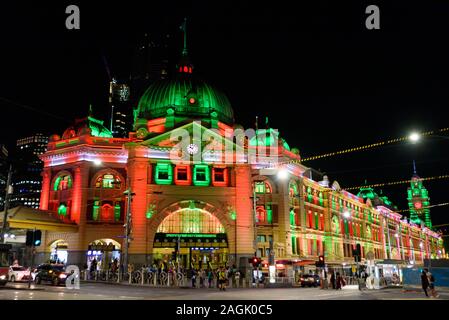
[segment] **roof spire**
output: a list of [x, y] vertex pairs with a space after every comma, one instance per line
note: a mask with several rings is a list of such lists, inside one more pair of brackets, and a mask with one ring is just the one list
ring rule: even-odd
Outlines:
[[90, 117], [92, 117], [93, 113], [93, 111], [92, 104], [89, 104], [89, 108], [88, 115]]
[[416, 175], [417, 175], [416, 168], [416, 164], [414, 159], [413, 162], [413, 174]]
[[187, 17], [185, 17], [183, 22], [180, 28], [182, 30], [183, 34], [183, 41], [184, 41], [182, 54], [183, 56], [187, 56], [188, 52], [187, 47], [187, 31], [186, 27], [187, 21]]
[[181, 58], [179, 63], [177, 67], [179, 72], [182, 73], [187, 74], [191, 74], [193, 70], [193, 66], [190, 62], [190, 60], [188, 56], [187, 43], [187, 32], [186, 28], [187, 18], [184, 18], [184, 20], [181, 26], [180, 25], [180, 29], [183, 33], [184, 42], [183, 47]]

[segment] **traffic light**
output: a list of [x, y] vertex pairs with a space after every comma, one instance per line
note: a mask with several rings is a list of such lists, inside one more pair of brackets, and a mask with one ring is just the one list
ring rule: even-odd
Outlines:
[[28, 230], [26, 234], [26, 246], [31, 246], [33, 245], [34, 231], [32, 230]]
[[42, 233], [41, 230], [35, 230], [34, 233], [34, 246], [40, 246], [41, 242]]
[[318, 261], [316, 263], [316, 267], [325, 267], [325, 260], [323, 255], [320, 255]]
[[261, 263], [261, 259], [262, 258], [254, 257], [249, 259], [249, 263], [251, 263], [252, 264], [254, 268], [259, 267]]
[[26, 246], [40, 246], [41, 244], [41, 240], [42, 234], [41, 230], [28, 230], [26, 234]]
[[357, 242], [356, 249], [353, 249], [353, 253], [354, 261], [356, 262], [360, 262], [361, 260], [361, 245], [358, 243]]

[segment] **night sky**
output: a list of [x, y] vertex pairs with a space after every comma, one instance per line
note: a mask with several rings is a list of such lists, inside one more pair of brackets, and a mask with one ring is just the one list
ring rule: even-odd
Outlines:
[[[108, 120], [107, 94], [109, 81], [102, 57], [107, 59], [112, 75], [124, 79], [130, 74], [134, 49], [145, 32], [156, 35], [170, 33], [170, 61], [174, 66], [181, 50], [182, 41], [179, 27], [184, 17], [188, 17], [188, 44], [190, 56], [199, 75], [225, 92], [231, 101], [237, 122], [247, 127], [253, 127], [255, 116], [262, 120], [269, 115], [270, 126], [278, 129], [290, 146], [299, 148], [302, 156], [307, 157], [408, 135], [411, 130], [425, 131], [449, 127], [448, 107], [449, 95], [449, 4], [437, 0], [416, 2], [396, 1], [392, 4], [376, 1], [311, 1], [295, 5], [292, 1], [267, 3], [234, 1], [76, 1], [3, 3], [0, 10], [0, 106], [1, 110], [0, 143], [12, 144], [17, 138], [36, 132], [60, 134], [77, 117], [85, 116], [91, 102], [96, 116]], [[337, 180], [343, 187], [357, 186], [364, 182], [375, 183], [407, 179], [412, 176], [412, 159], [416, 160], [419, 175], [425, 177], [449, 173], [449, 140], [429, 138], [418, 144], [402, 144], [314, 161], [306, 164], [329, 175], [331, 181]], [[432, 204], [449, 202], [449, 180], [426, 182]], [[365, 27], [365, 9], [368, 4], [379, 4], [381, 15], [381, 30], [368, 31]], [[81, 13], [81, 30], [66, 30], [65, 25], [65, 7], [70, 4], [79, 4]], [[400, 209], [406, 209], [406, 184], [382, 189]], [[434, 224], [449, 223], [448, 206], [431, 209]]]

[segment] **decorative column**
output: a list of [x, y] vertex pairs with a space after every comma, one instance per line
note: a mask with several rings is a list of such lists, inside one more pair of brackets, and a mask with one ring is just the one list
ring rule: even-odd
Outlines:
[[289, 179], [283, 180], [279, 179], [278, 184], [278, 221], [280, 241], [279, 242], [283, 244], [285, 249], [284, 256], [291, 256], [292, 252], [291, 247], [291, 238], [290, 215], [290, 211], [289, 192], [288, 188], [289, 184]]
[[39, 206], [40, 210], [48, 210], [49, 197], [50, 193], [51, 181], [51, 168], [46, 167], [48, 168], [44, 168], [41, 174], [42, 178], [42, 187], [40, 197], [40, 204]]
[[86, 229], [87, 202], [89, 183], [89, 170], [90, 162], [82, 162], [74, 167], [74, 174], [72, 194], [72, 203], [70, 215], [71, 219], [78, 224], [78, 240], [73, 248], [69, 248], [68, 264], [75, 264], [82, 265], [85, 261], [85, 253], [88, 248], [88, 244], [85, 238], [86, 233], [85, 229]]
[[148, 159], [145, 157], [146, 147], [137, 145], [134, 145], [127, 147], [129, 152], [127, 167], [128, 180], [131, 185], [131, 192], [135, 194], [132, 199], [131, 210], [132, 221], [131, 226], [132, 231], [131, 236], [132, 240], [130, 241], [128, 254], [128, 261], [136, 266], [148, 263], [149, 246], [148, 244], [146, 211], [147, 209], [147, 186], [148, 164]]
[[255, 217], [255, 213], [251, 202], [252, 192], [252, 188], [251, 169], [249, 165], [245, 164], [235, 164], [235, 177], [236, 181], [235, 194], [236, 222], [237, 226], [236, 228], [237, 236], [237, 254], [238, 264], [240, 268], [244, 268], [248, 265], [246, 259], [252, 257], [254, 254], [255, 233], [258, 232], [254, 229]]

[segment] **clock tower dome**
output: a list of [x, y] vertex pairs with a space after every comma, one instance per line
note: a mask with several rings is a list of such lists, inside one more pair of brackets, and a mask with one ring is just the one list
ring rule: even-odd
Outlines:
[[427, 189], [423, 185], [422, 180], [417, 174], [416, 169], [415, 162], [413, 162], [414, 169], [414, 173], [412, 177], [410, 186], [407, 191], [409, 197], [407, 197], [410, 213], [410, 221], [419, 225], [422, 221], [427, 228], [432, 228], [429, 205], [430, 205], [428, 193]]

